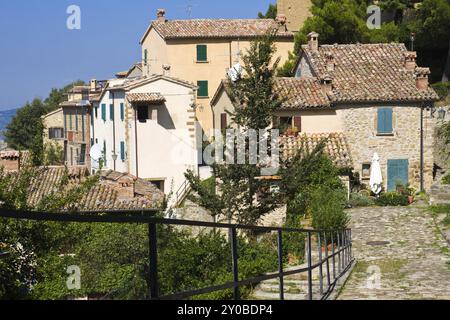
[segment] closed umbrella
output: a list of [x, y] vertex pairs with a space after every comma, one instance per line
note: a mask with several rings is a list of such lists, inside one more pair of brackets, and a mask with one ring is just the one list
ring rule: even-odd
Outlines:
[[381, 168], [380, 163], [380, 159], [377, 153], [375, 153], [372, 160], [371, 170], [370, 181], [370, 187], [374, 194], [378, 195], [377, 196], [381, 193], [382, 189], [382, 181], [383, 183]]

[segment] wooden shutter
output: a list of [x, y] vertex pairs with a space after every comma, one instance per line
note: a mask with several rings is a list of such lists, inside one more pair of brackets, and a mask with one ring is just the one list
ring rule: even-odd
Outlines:
[[208, 81], [198, 81], [197, 84], [199, 88], [198, 91], [198, 96], [201, 97], [208, 97], [209, 93], [208, 92]]
[[295, 116], [293, 119], [294, 125], [298, 130], [298, 132], [301, 132], [302, 130], [302, 118], [299, 116]]
[[125, 142], [122, 141], [120, 144], [121, 160], [124, 161], [125, 159]]
[[106, 104], [102, 104], [102, 120], [105, 121], [106, 121]]
[[121, 119], [123, 122], [125, 118], [125, 114], [124, 105], [122, 102], [120, 105], [120, 113]]
[[114, 118], [114, 105], [112, 104], [110, 104], [110, 120], [112, 120], [113, 122]]
[[225, 130], [226, 129], [228, 125], [227, 124], [227, 115], [226, 113], [222, 113], [221, 116], [221, 130]]
[[393, 112], [392, 113], [392, 108], [379, 108], [378, 111], [378, 119], [377, 123], [378, 123], [377, 127], [379, 135], [380, 134], [389, 134], [393, 132], [392, 116]]
[[197, 61], [200, 62], [206, 62], [207, 60], [207, 46], [205, 45], [197, 45]]

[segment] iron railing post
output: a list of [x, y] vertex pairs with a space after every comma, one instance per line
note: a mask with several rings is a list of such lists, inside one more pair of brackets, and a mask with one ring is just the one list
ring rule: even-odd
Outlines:
[[322, 233], [318, 232], [317, 237], [318, 246], [319, 262], [319, 286], [320, 294], [322, 297], [323, 293], [323, 276], [322, 251], [321, 238], [321, 234]]
[[283, 267], [283, 258], [282, 239], [282, 230], [278, 230], [278, 270], [280, 275], [279, 280], [279, 282], [280, 300], [284, 300], [284, 286]]
[[238, 260], [237, 239], [237, 233], [236, 228], [230, 228], [229, 231], [230, 243], [231, 247], [232, 261], [232, 266], [233, 280], [235, 285], [233, 289], [233, 296], [234, 300], [239, 300], [239, 289], [237, 285], [236, 287], [236, 283], [239, 281], [238, 272]]
[[325, 249], [326, 261], [327, 275], [327, 279], [328, 289], [331, 285], [330, 272], [329, 256], [328, 247], [327, 232], [325, 232], [324, 235], [324, 241]]
[[337, 241], [338, 257], [338, 274], [342, 273], [341, 272], [341, 246], [340, 231], [337, 231]]
[[309, 300], [313, 300], [312, 283], [312, 250], [311, 246], [312, 244], [311, 233], [309, 230], [307, 234], [308, 242], [307, 240], [308, 246], [307, 250], [308, 270], [308, 298]]
[[149, 253], [149, 271], [150, 299], [153, 300], [158, 299], [159, 295], [158, 277], [157, 258], [157, 229], [155, 223], [149, 223], [148, 226]]
[[335, 261], [336, 263], [335, 254], [335, 245], [334, 236], [334, 232], [331, 232], [332, 249], [332, 253], [333, 269], [333, 280], [337, 279], [336, 278], [336, 272]]

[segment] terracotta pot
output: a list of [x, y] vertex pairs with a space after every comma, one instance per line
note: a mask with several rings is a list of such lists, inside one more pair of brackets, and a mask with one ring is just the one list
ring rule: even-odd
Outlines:
[[414, 197], [412, 196], [408, 196], [408, 203], [411, 204], [414, 202]]

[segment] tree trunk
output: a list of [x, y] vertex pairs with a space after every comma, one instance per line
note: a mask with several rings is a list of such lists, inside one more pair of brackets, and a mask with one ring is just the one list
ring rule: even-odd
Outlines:
[[449, 42], [449, 49], [447, 57], [446, 63], [443, 74], [442, 78], [442, 82], [448, 82], [450, 78], [450, 40]]

